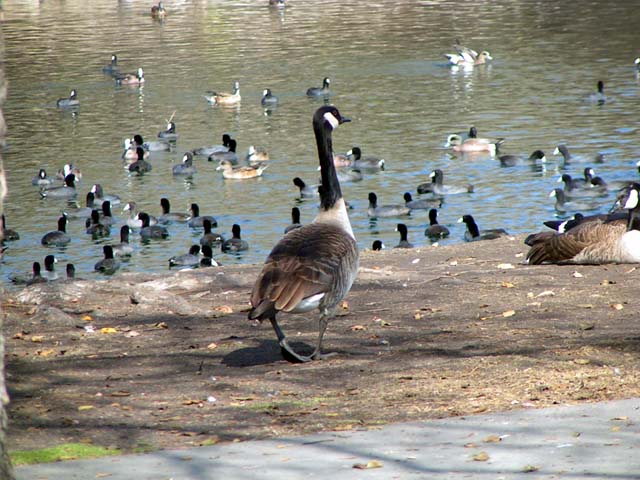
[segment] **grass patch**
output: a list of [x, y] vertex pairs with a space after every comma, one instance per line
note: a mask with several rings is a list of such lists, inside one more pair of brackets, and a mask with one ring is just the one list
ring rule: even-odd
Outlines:
[[69, 443], [53, 447], [35, 450], [26, 450], [10, 452], [12, 462], [14, 466], [56, 462], [67, 460], [72, 460], [88, 458], [94, 458], [122, 454], [120, 450], [87, 444], [77, 443]]

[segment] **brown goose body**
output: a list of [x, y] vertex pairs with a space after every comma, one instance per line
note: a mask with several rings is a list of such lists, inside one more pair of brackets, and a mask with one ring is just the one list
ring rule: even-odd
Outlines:
[[[275, 245], [255, 283], [251, 296], [252, 309], [249, 313], [249, 319], [270, 320], [278, 338], [283, 355], [289, 360], [303, 362], [322, 357], [322, 340], [328, 321], [333, 315], [334, 309], [349, 291], [357, 275], [359, 254], [333, 163], [331, 133], [339, 124], [349, 120], [342, 118], [335, 107], [323, 106], [314, 113], [313, 123], [321, 169], [322, 183], [320, 189], [321, 210], [313, 223], [304, 225], [289, 232]], [[292, 350], [276, 320], [277, 312], [294, 313], [303, 313], [319, 308], [319, 335], [317, 347], [310, 356], [302, 356]]]
[[640, 185], [636, 184], [624, 190], [619, 199], [620, 204], [628, 211], [628, 216], [624, 219], [614, 218], [610, 220], [603, 216], [594, 216], [590, 221], [584, 221], [565, 233], [557, 234], [553, 232], [540, 234], [532, 240], [532, 246], [527, 254], [527, 262], [531, 264], [554, 263], [598, 264], [611, 263], [640, 263], [640, 225], [636, 217], [639, 209], [638, 198], [640, 190]]

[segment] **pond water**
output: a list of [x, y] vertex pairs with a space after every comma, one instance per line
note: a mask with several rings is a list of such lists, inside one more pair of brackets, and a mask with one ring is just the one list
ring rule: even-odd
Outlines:
[[[66, 163], [72, 163], [84, 173], [78, 188], [80, 204], [94, 182], [156, 216], [160, 214], [159, 198], [169, 197], [174, 211], [185, 211], [192, 202], [219, 221], [217, 231], [229, 236], [232, 224], [238, 223], [251, 248], [240, 255], [215, 254], [220, 263], [261, 263], [289, 223], [291, 207], [300, 206], [303, 223], [311, 221], [317, 211], [316, 200], [301, 200], [291, 178], [299, 176], [309, 183], [317, 182], [317, 158], [311, 125], [312, 114], [323, 102], [305, 97], [305, 90], [331, 77], [332, 103], [353, 120], [334, 133], [334, 148], [341, 153], [358, 144], [364, 153], [385, 158], [387, 169], [379, 173], [366, 173], [363, 182], [344, 184], [343, 193], [352, 206], [351, 220], [360, 248], [369, 248], [375, 238], [392, 247], [399, 241], [394, 227], [400, 220], [409, 226], [409, 240], [421, 248], [432, 244], [423, 232], [428, 222], [426, 211], [414, 211], [408, 218], [367, 218], [367, 193], [376, 191], [381, 204], [400, 203], [405, 190], [413, 193], [435, 167], [444, 170], [446, 182], [474, 184], [474, 193], [449, 196], [442, 203], [439, 218], [452, 232], [441, 244], [463, 242], [464, 225], [455, 222], [464, 214], [473, 214], [481, 228], [503, 227], [515, 234], [540, 230], [541, 222], [557, 215], [549, 195], [562, 171], [578, 177], [588, 164], [607, 181], [637, 177], [640, 78], [634, 64], [640, 19], [632, 2], [477, 1], [473, 2], [428, 1], [290, 0], [284, 10], [269, 8], [266, 1], [165, 1], [169, 16], [162, 22], [150, 18], [151, 2], [94, 0], [40, 1], [15, 0], [4, 4], [2, 32], [9, 94], [4, 111], [9, 130], [4, 160], [10, 190], [6, 205], [7, 225], [19, 231], [21, 240], [9, 243], [0, 267], [3, 281], [14, 271], [29, 271], [31, 262], [53, 252], [61, 265], [72, 261], [82, 278], [98, 277], [92, 267], [102, 256], [102, 244], [115, 242], [126, 215], [115, 205], [116, 224], [110, 238], [94, 242], [77, 219], [67, 226], [73, 241], [65, 249], [41, 246], [41, 235], [56, 228], [57, 216], [67, 206], [64, 200], [42, 199], [30, 182], [40, 167], [53, 174]], [[242, 181], [224, 180], [214, 164], [196, 156], [197, 174], [189, 179], [173, 177], [171, 168], [187, 150], [219, 142], [223, 133], [231, 133], [242, 156], [252, 144], [268, 149], [272, 162], [262, 178]], [[482, 137], [506, 138], [501, 151], [525, 156], [541, 148], [550, 160], [543, 168], [527, 166], [501, 168], [495, 156], [455, 154], [443, 146], [449, 133], [468, 130], [474, 124]], [[169, 225], [170, 239], [143, 244], [133, 232], [134, 255], [120, 271], [166, 271], [169, 257], [185, 252], [203, 233], [180, 224]], [[179, 134], [174, 151], [151, 153], [152, 171], [141, 177], [129, 175], [121, 160], [123, 139], [137, 133], [152, 141], [172, 115]], [[451, 68], [443, 57], [457, 40], [473, 49], [490, 51], [494, 61], [471, 69]], [[101, 70], [115, 52], [122, 71], [145, 70], [144, 87], [119, 86]], [[234, 81], [240, 81], [242, 102], [234, 108], [211, 107], [203, 96], [207, 90], [231, 91]], [[81, 107], [74, 111], [57, 109], [55, 101], [73, 89], [77, 89]], [[261, 93], [267, 86], [281, 99], [278, 107], [267, 113], [260, 104]], [[580, 161], [564, 166], [552, 150], [563, 142]], [[610, 100], [602, 106], [588, 100], [600, 79]], [[597, 200], [601, 212], [609, 208], [616, 193], [610, 192]], [[604, 154], [605, 163], [591, 164], [597, 152]]]

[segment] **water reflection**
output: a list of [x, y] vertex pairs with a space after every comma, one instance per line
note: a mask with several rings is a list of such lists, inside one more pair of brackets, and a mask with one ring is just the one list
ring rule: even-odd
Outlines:
[[[396, 203], [438, 167], [454, 183], [473, 183], [477, 191], [462, 198], [446, 198], [438, 219], [453, 231], [441, 244], [461, 241], [464, 231], [455, 221], [465, 213], [472, 213], [480, 225], [501, 226], [516, 234], [539, 228], [540, 221], [556, 214], [548, 196], [560, 171], [575, 174], [581, 167], [564, 163], [550, 153], [562, 141], [590, 162], [597, 151], [608, 153], [597, 174], [613, 180], [637, 176], [632, 160], [638, 157], [636, 107], [640, 77], [629, 46], [635, 42], [640, 20], [627, 2], [581, 5], [578, 18], [572, 4], [529, 1], [440, 2], [336, 0], [297, 2], [282, 9], [268, 8], [267, 1], [223, 2], [213, 1], [171, 2], [171, 12], [162, 23], [151, 18], [148, 3], [92, 1], [93, 15], [86, 15], [86, 1], [38, 2], [19, 0], [5, 3], [3, 32], [10, 92], [5, 111], [10, 133], [5, 160], [10, 190], [7, 208], [8, 222], [21, 233], [21, 241], [10, 243], [1, 267], [3, 279], [12, 270], [23, 270], [49, 251], [39, 246], [39, 238], [54, 223], [64, 202], [41, 200], [29, 181], [41, 166], [55, 172], [65, 163], [75, 163], [85, 174], [78, 187], [80, 201], [94, 182], [158, 215], [160, 196], [168, 196], [180, 211], [195, 201], [219, 217], [219, 231], [229, 232], [233, 223], [240, 223], [252, 249], [240, 257], [219, 254], [223, 263], [261, 262], [290, 220], [290, 208], [297, 204], [307, 222], [317, 214], [317, 202], [300, 200], [291, 178], [316, 179], [317, 158], [310, 121], [313, 111], [326, 100], [309, 100], [305, 91], [325, 76], [332, 77], [331, 100], [353, 121], [334, 135], [335, 151], [346, 151], [356, 144], [387, 161], [387, 171], [343, 187], [360, 247], [368, 249], [375, 237], [395, 246], [397, 219], [378, 219], [373, 225], [366, 213], [369, 190]], [[189, 149], [217, 142], [225, 131], [237, 139], [241, 157], [251, 144], [267, 147], [273, 162], [259, 181], [226, 182], [205, 157], [196, 157], [197, 176], [174, 179], [171, 169]], [[506, 137], [502, 152], [525, 155], [539, 148], [548, 153], [548, 164], [502, 168], [495, 156], [455, 154], [441, 146], [449, 133], [466, 130], [475, 124], [484, 137]], [[152, 152], [153, 170], [142, 177], [131, 177], [121, 164], [122, 139], [137, 132], [153, 141], [173, 111], [180, 135], [172, 152]], [[131, 235], [136, 252], [123, 270], [165, 270], [170, 256], [185, 252], [199, 233], [171, 224], [169, 241], [141, 245], [138, 235]], [[58, 252], [61, 262], [74, 261], [81, 276], [91, 276], [92, 265], [102, 256], [101, 243], [89, 240], [78, 222], [71, 223], [72, 246]], [[458, 37], [461, 43], [488, 49], [495, 60], [472, 68], [448, 67], [443, 57]], [[119, 86], [101, 70], [115, 52], [122, 72], [144, 66], [145, 86]], [[242, 102], [235, 107], [209, 106], [203, 97], [205, 91], [237, 81], [242, 84]], [[414, 245], [430, 245], [429, 240], [416, 234], [429, 222], [426, 213], [418, 212], [407, 218]], [[58, 111], [54, 101], [72, 88], [78, 89], [82, 106], [76, 111]], [[585, 101], [601, 78], [614, 102], [599, 106]], [[266, 86], [281, 98], [277, 107], [264, 108], [259, 101]], [[118, 226], [127, 216], [116, 212]]]

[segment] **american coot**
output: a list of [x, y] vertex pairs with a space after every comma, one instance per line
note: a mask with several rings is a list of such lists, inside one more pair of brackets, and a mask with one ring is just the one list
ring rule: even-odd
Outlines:
[[179, 266], [184, 267], [194, 267], [199, 265], [201, 259], [199, 255], [200, 253], [200, 245], [195, 244], [190, 247], [189, 253], [171, 257], [169, 260], [169, 267]]
[[[270, 320], [278, 339], [282, 352], [288, 360], [304, 362], [322, 358], [322, 340], [328, 321], [334, 314], [334, 309], [347, 294], [357, 274], [359, 254], [333, 163], [332, 141], [331, 136], [333, 130], [348, 119], [342, 117], [334, 106], [323, 106], [316, 111], [313, 118], [313, 124], [322, 176], [322, 186], [320, 190], [320, 212], [314, 221], [288, 233], [272, 249], [253, 287], [249, 319]], [[277, 312], [296, 313], [307, 312], [316, 308], [320, 310], [318, 344], [310, 356], [299, 355], [289, 345], [276, 319]]]
[[367, 213], [369, 217], [388, 217], [410, 215], [410, 209], [404, 205], [390, 205], [378, 206], [377, 196], [374, 192], [370, 192], [368, 196], [369, 204], [368, 208]]
[[407, 224], [399, 223], [396, 228], [396, 230], [400, 235], [400, 240], [398, 244], [393, 248], [413, 248], [413, 244], [408, 241], [408, 229], [406, 225]]
[[309, 97], [319, 97], [326, 96], [330, 95], [330, 85], [331, 81], [327, 76], [323, 80], [322, 87], [311, 87], [307, 89], [306, 94]]
[[167, 229], [159, 225], [150, 225], [150, 216], [145, 212], [139, 212], [138, 217], [142, 223], [142, 227], [140, 230], [140, 235], [143, 241], [151, 239], [164, 239], [168, 237], [169, 233]]
[[167, 198], [163, 197], [160, 201], [161, 206], [163, 213], [158, 219], [159, 223], [165, 224], [173, 222], [178, 222], [183, 223], [188, 221], [191, 217], [191, 215], [186, 213], [180, 212], [172, 212], [170, 202]]
[[58, 219], [57, 226], [57, 230], [46, 233], [41, 239], [41, 244], [44, 245], [62, 246], [66, 245], [70, 243], [71, 239], [66, 233], [66, 229], [67, 219], [65, 215], [63, 215]]
[[261, 104], [266, 107], [273, 106], [277, 104], [279, 100], [277, 96], [273, 95], [271, 89], [267, 88], [263, 90], [263, 94], [261, 100]]
[[232, 237], [224, 241], [221, 245], [221, 250], [224, 252], [237, 252], [246, 250], [250, 247], [247, 242], [241, 238], [241, 227], [237, 224], [232, 225]]
[[468, 242], [484, 240], [493, 240], [504, 236], [508, 236], [508, 232], [502, 228], [481, 230], [480, 231], [472, 215], [467, 214], [458, 220], [459, 223], [465, 223], [467, 228], [464, 235], [464, 240]]
[[438, 213], [436, 209], [430, 209], [429, 212], [430, 225], [425, 229], [425, 236], [435, 239], [443, 238], [449, 235], [450, 233], [449, 229], [445, 226], [439, 224], [437, 220], [437, 215]]
[[200, 210], [198, 204], [192, 202], [190, 209], [192, 215], [191, 219], [187, 222], [188, 226], [195, 228], [203, 226], [203, 221], [207, 218], [211, 223], [212, 227], [217, 227], [217, 221], [214, 217], [210, 216], [200, 216]]
[[111, 245], [103, 245], [103, 252], [104, 258], [96, 263], [94, 266], [94, 270], [107, 275], [111, 275], [115, 273], [120, 267], [120, 262], [114, 258], [114, 253]]

